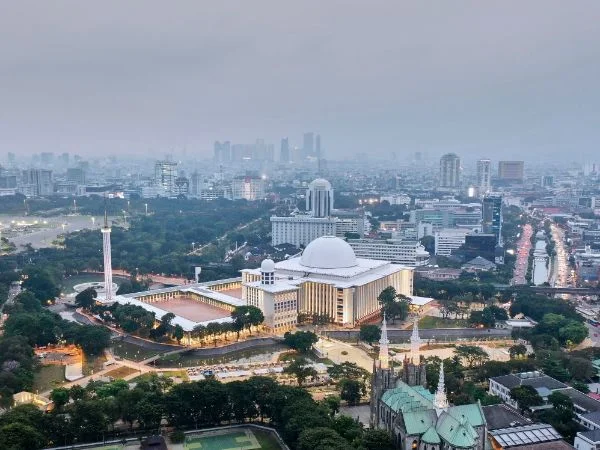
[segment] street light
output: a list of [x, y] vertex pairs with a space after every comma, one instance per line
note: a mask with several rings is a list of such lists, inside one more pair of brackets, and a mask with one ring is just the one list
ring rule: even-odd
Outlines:
[[145, 215], [149, 214], [148, 213], [148, 205], [147, 203], [143, 204], [145, 205]]

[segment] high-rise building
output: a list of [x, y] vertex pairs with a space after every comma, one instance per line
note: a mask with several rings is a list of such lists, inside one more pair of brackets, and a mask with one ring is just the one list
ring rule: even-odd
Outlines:
[[321, 138], [319, 134], [317, 134], [315, 138], [315, 155], [317, 158], [321, 158], [323, 155], [322, 156], [321, 142]]
[[239, 199], [244, 199], [249, 201], [260, 200], [264, 199], [265, 195], [265, 183], [262, 178], [253, 176], [241, 176], [234, 178], [232, 185], [232, 196], [234, 200]]
[[478, 195], [483, 196], [491, 191], [491, 161], [488, 159], [480, 159], [477, 163], [477, 187]]
[[45, 196], [53, 194], [52, 174], [52, 170], [38, 169], [30, 169], [22, 171], [21, 192], [28, 196]]
[[314, 133], [312, 132], [308, 132], [303, 134], [303, 153], [305, 158], [314, 155]]
[[501, 228], [502, 222], [502, 196], [495, 194], [488, 194], [483, 198], [482, 217], [482, 229], [483, 233], [494, 234], [496, 237], [496, 244], [500, 241]]
[[440, 188], [447, 189], [456, 189], [460, 187], [460, 159], [455, 153], [449, 153], [442, 156], [440, 160]]
[[289, 140], [287, 137], [281, 139], [280, 158], [280, 162], [286, 164], [290, 162], [290, 153]]
[[214, 146], [214, 162], [218, 164], [219, 163], [227, 163], [231, 161], [231, 145], [230, 141], [225, 141], [222, 143], [218, 141], [215, 141]]
[[460, 248], [465, 242], [465, 238], [469, 231], [465, 229], [443, 229], [435, 233], [435, 254], [442, 256], [451, 256], [452, 252]]
[[321, 179], [316, 179], [310, 183], [306, 193], [306, 210], [310, 212], [313, 217], [318, 218], [329, 217], [333, 208], [333, 203], [334, 199], [332, 186], [327, 180]]
[[524, 177], [524, 161], [499, 161], [498, 166], [498, 178], [504, 181], [521, 182], [522, 184]]
[[171, 195], [174, 191], [175, 185], [175, 180], [177, 177], [177, 163], [172, 161], [157, 161], [155, 165], [155, 184], [163, 189], [167, 195]]
[[68, 182], [76, 183], [76, 184], [80, 185], [84, 185], [86, 181], [85, 178], [85, 171], [81, 168], [68, 168], [67, 171], [66, 177]]

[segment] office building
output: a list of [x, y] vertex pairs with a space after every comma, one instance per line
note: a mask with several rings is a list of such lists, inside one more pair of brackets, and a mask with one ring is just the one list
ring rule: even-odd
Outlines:
[[30, 169], [22, 171], [22, 176], [21, 183], [18, 189], [22, 193], [28, 197], [32, 197], [47, 196], [53, 194], [52, 172], [51, 170], [41, 169]]
[[424, 222], [431, 224], [434, 231], [444, 228], [460, 227], [469, 228], [476, 231], [481, 225], [482, 213], [480, 209], [465, 209], [446, 210], [436, 209], [419, 209], [410, 211], [410, 222], [418, 224]]
[[231, 161], [231, 145], [230, 141], [225, 141], [222, 143], [218, 141], [215, 141], [214, 146], [214, 162], [218, 164], [227, 163]]
[[318, 218], [329, 217], [333, 208], [333, 203], [334, 199], [333, 194], [333, 190], [330, 183], [326, 180], [322, 179], [316, 179], [310, 183], [306, 192], [306, 209], [313, 217]]
[[442, 156], [440, 160], [440, 180], [439, 187], [443, 189], [453, 190], [460, 187], [460, 159], [455, 153], [449, 153]]
[[488, 159], [480, 159], [477, 163], [477, 192], [479, 196], [483, 196], [491, 191], [491, 161]]
[[341, 238], [345, 238], [349, 235], [356, 235], [361, 238], [364, 236], [365, 228], [365, 216], [363, 210], [345, 211], [347, 210], [336, 210], [332, 213], [336, 220], [336, 230], [335, 235]]
[[303, 134], [303, 150], [304, 158], [306, 158], [314, 155], [314, 133], [312, 132], [308, 132]]
[[243, 199], [250, 201], [263, 200], [265, 196], [265, 182], [261, 177], [253, 176], [238, 176], [233, 179], [232, 184], [232, 197], [234, 200]]
[[187, 197], [190, 193], [190, 180], [185, 177], [177, 177], [174, 182], [173, 196], [177, 197], [182, 196]]
[[546, 188], [551, 187], [553, 187], [554, 183], [554, 177], [550, 175], [543, 175], [541, 179], [541, 186]]
[[[350, 245], [341, 239], [333, 236], [323, 236], [309, 243], [300, 256], [279, 262], [274, 264], [274, 289], [280, 284], [298, 286], [298, 313], [327, 315], [335, 324], [353, 326], [380, 313], [381, 306], [376, 298], [380, 292], [388, 286], [394, 287], [398, 293], [408, 296], [412, 295], [413, 281], [413, 269], [385, 261], [357, 258]], [[246, 269], [241, 272], [244, 286], [261, 281], [263, 275], [259, 269]]]
[[488, 194], [483, 198], [482, 217], [482, 232], [496, 235], [496, 243], [500, 243], [502, 220], [502, 197], [497, 194]]
[[465, 236], [465, 242], [460, 255], [464, 261], [469, 261], [477, 257], [482, 257], [489, 261], [494, 261], [495, 257], [495, 252], [497, 241], [496, 235], [492, 233], [470, 233]]
[[175, 186], [175, 180], [177, 177], [177, 163], [170, 161], [157, 161], [155, 164], [155, 185], [162, 189], [165, 195], [169, 196], [173, 194]]
[[281, 139], [280, 158], [280, 162], [286, 164], [290, 162], [290, 153], [289, 140], [286, 136], [286, 138]]
[[315, 155], [317, 158], [321, 158], [323, 156], [321, 146], [321, 138], [319, 134], [317, 134], [315, 138]]
[[435, 254], [439, 256], [451, 256], [452, 252], [460, 248], [465, 242], [465, 238], [469, 231], [464, 229], [443, 229], [435, 232]]
[[367, 239], [349, 239], [348, 242], [354, 251], [357, 257], [388, 261], [398, 264], [414, 267], [425, 265], [429, 262], [430, 255], [418, 241], [389, 240]]
[[510, 182], [517, 182], [522, 183], [524, 179], [524, 161], [499, 161], [498, 166], [498, 178], [503, 181]]
[[85, 185], [86, 181], [85, 175], [85, 171], [81, 168], [77, 167], [78, 168], [68, 168], [67, 170], [66, 177], [68, 182], [71, 182], [80, 185]]
[[272, 227], [272, 245], [276, 246], [284, 244], [290, 244], [298, 247], [307, 245], [312, 241], [323, 236], [336, 236], [336, 229], [337, 219], [330, 217], [316, 218], [309, 215], [295, 215], [297, 216], [283, 217], [272, 216], [270, 219]]

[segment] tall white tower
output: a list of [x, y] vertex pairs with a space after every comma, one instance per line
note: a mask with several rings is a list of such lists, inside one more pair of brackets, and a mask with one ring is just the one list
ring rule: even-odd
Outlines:
[[107, 301], [113, 301], [113, 288], [112, 273], [111, 250], [111, 238], [110, 240], [111, 229], [108, 225], [107, 213], [105, 209], [104, 220], [104, 224], [101, 230], [103, 238], [103, 246], [104, 268], [104, 277], [105, 299]]
[[382, 324], [381, 333], [381, 337], [379, 342], [380, 346], [379, 353], [379, 361], [381, 369], [389, 369], [389, 342], [387, 332], [386, 317], [384, 312]]
[[333, 208], [333, 190], [331, 185], [326, 179], [316, 179], [309, 184], [306, 194], [306, 209], [311, 213], [313, 217], [320, 218], [329, 217]]
[[419, 335], [418, 324], [418, 319], [414, 320], [412, 336], [410, 338], [411, 358], [414, 364], [418, 364], [420, 361], [420, 352], [421, 340]]

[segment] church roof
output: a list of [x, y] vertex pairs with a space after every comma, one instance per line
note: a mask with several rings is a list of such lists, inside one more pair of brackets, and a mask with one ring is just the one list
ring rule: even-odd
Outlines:
[[436, 426], [436, 429], [441, 438], [453, 447], [462, 448], [471, 448], [475, 446], [478, 435], [472, 425], [468, 422], [464, 416], [459, 419], [457, 419], [448, 412], [443, 412], [438, 419]]
[[389, 390], [384, 393], [381, 398], [382, 402], [392, 409], [395, 412], [407, 412], [422, 409], [433, 409], [433, 404], [429, 397], [428, 399], [423, 392], [412, 387], [403, 382], [399, 381], [398, 383], [398, 387]]
[[433, 426], [432, 426], [428, 428], [428, 429], [423, 435], [421, 438], [422, 441], [429, 444], [437, 444], [441, 443], [441, 441], [440, 437]]
[[425, 409], [402, 413], [402, 415], [407, 435], [420, 435], [427, 432], [431, 427], [435, 427], [437, 416], [434, 409]]

